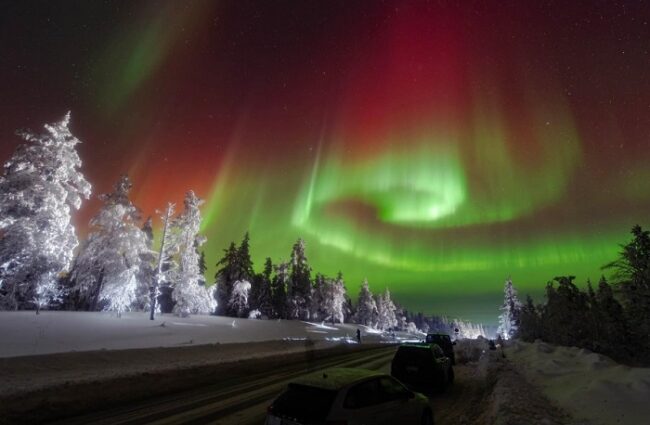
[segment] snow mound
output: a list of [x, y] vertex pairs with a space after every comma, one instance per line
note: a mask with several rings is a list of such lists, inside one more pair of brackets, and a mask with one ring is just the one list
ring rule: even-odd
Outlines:
[[574, 418], [588, 421], [589, 423], [607, 425], [611, 424], [636, 425], [647, 422], [650, 415], [650, 368], [633, 368], [618, 364], [607, 357], [590, 351], [573, 347], [558, 347], [537, 341], [531, 344], [516, 341], [506, 349], [506, 356], [531, 383], [540, 388], [546, 397], [572, 414]]

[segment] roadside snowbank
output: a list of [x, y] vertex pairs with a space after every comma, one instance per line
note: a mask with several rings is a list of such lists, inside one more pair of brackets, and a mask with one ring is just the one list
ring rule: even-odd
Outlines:
[[557, 347], [538, 341], [532, 344], [515, 341], [505, 350], [507, 358], [513, 363], [517, 370], [536, 386], [540, 388], [546, 397], [564, 409], [577, 419], [585, 419], [594, 424], [611, 425], [609, 424], [634, 425], [646, 423], [650, 417], [650, 368], [633, 368], [618, 364], [607, 357], [590, 351], [573, 347]]
[[199, 345], [265, 341], [289, 339], [294, 340], [320, 340], [356, 342], [356, 330], [361, 327], [363, 342], [379, 342], [386, 339], [384, 335], [375, 333], [370, 329], [352, 324], [328, 324], [281, 320], [236, 319], [218, 316], [191, 316], [183, 319], [172, 315], [161, 315], [151, 322], [145, 312], [124, 313], [121, 318], [106, 312], [43, 311], [39, 316], [32, 311], [1, 311], [0, 316], [0, 335], [2, 339], [0, 346], [0, 358], [80, 351], [117, 350], [162, 347], [177, 347]]

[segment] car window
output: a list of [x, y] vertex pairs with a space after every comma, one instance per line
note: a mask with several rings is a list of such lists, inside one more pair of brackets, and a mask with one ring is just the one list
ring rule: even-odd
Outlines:
[[399, 399], [404, 399], [410, 392], [400, 383], [392, 378], [388, 377], [382, 377], [379, 381], [379, 385], [383, 401], [391, 401]]
[[373, 379], [359, 384], [353, 387], [348, 392], [344, 404], [344, 408], [354, 409], [358, 409], [378, 404], [382, 402], [382, 394], [380, 390], [379, 379]]
[[274, 401], [270, 409], [275, 416], [286, 417], [306, 423], [318, 423], [325, 420], [330, 410], [337, 393], [336, 391], [296, 384], [289, 384], [287, 389]]

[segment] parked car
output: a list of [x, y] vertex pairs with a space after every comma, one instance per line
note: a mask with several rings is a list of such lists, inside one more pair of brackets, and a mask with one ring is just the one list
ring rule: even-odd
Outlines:
[[452, 365], [456, 364], [455, 358], [454, 345], [456, 345], [456, 342], [452, 342], [451, 337], [447, 334], [427, 334], [425, 342], [436, 344], [440, 346], [447, 357], [451, 358]]
[[268, 408], [265, 425], [340, 425], [411, 425], [433, 425], [433, 414], [426, 397], [419, 393], [411, 391], [394, 378], [385, 374], [368, 370], [348, 368], [335, 368], [308, 375], [288, 384], [286, 388]]
[[441, 347], [436, 344], [406, 344], [399, 347], [391, 363], [391, 375], [406, 384], [418, 388], [436, 389], [442, 392], [454, 381], [454, 373], [450, 358], [446, 356]]

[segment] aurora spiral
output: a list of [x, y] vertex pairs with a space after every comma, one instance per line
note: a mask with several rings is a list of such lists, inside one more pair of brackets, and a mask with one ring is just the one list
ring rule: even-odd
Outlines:
[[[80, 148], [85, 173], [97, 194], [106, 191], [121, 172], [129, 173], [134, 183], [134, 199], [147, 216], [192, 189], [205, 198], [203, 231], [210, 278], [223, 249], [250, 231], [254, 264], [259, 269], [267, 255], [277, 262], [287, 258], [294, 240], [304, 237], [313, 270], [333, 275], [341, 270], [352, 295], [366, 276], [375, 291], [388, 286], [396, 299], [407, 309], [494, 322], [504, 279], [510, 275], [520, 292], [539, 296], [547, 280], [568, 273], [583, 281], [600, 278], [600, 267], [614, 259], [633, 224], [650, 225], [650, 71], [648, 11], [641, 4], [517, 3], [335, 1], [226, 1], [62, 2], [57, 5], [11, 4], [1, 20], [4, 38], [0, 39], [0, 92], [4, 93], [0, 114], [0, 153], [6, 159], [19, 141], [11, 135], [16, 128], [40, 126], [73, 109], [72, 131], [85, 142]], [[99, 204], [92, 200], [76, 218], [80, 235]]]

